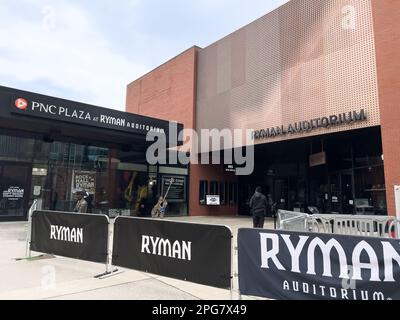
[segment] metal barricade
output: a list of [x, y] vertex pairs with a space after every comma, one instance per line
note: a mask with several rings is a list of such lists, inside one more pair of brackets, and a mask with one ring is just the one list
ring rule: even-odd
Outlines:
[[354, 235], [376, 237], [390, 238], [394, 235], [390, 232], [391, 225], [396, 219], [395, 217], [387, 216], [368, 216], [346, 215], [315, 215], [309, 216], [309, 223], [312, 227], [311, 232], [329, 233], [347, 235]]
[[294, 212], [282, 210], [278, 210], [278, 229], [280, 230], [297, 231], [308, 231], [307, 225], [307, 221], [308, 215], [304, 213]]
[[400, 234], [400, 221], [392, 216], [372, 216], [329, 214], [318, 214], [310, 215], [302, 213], [281, 210], [278, 212], [279, 218], [279, 230], [296, 231], [301, 231], [321, 233], [348, 235], [353, 235], [374, 237], [387, 238], [399, 238]]
[[42, 199], [35, 199], [29, 209], [28, 214], [28, 219], [26, 244], [25, 257], [27, 258], [31, 258], [31, 252], [30, 247], [32, 228], [32, 215], [34, 211], [39, 210], [42, 208]]

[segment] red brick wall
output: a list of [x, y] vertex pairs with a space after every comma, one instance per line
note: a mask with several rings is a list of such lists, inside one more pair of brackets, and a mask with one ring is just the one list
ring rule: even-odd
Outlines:
[[183, 124], [185, 128], [193, 128], [194, 124], [196, 91], [197, 48], [193, 47], [137, 80], [128, 85], [127, 90], [126, 107], [126, 111], [129, 112], [166, 120], [176, 121]]
[[[184, 128], [195, 128], [196, 101], [197, 83], [197, 61], [198, 47], [193, 47], [142, 77], [136, 80], [127, 86], [126, 111], [129, 112], [162, 119], [176, 121], [184, 124]], [[225, 173], [222, 166], [206, 166], [190, 165], [189, 202], [189, 215], [218, 215], [223, 214], [228, 215], [237, 213], [237, 207], [229, 206], [218, 208], [212, 208], [200, 205], [198, 200], [199, 196], [199, 184], [200, 180], [205, 180], [236, 181], [236, 177]]]
[[380, 107], [382, 135], [384, 154], [386, 187], [389, 215], [395, 215], [394, 185], [400, 185], [400, 78], [400, 61], [399, 57], [400, 49], [400, 0], [372, 0], [376, 49]]
[[212, 207], [199, 204], [199, 185], [201, 180], [209, 181], [210, 186], [210, 181], [227, 182], [238, 182], [236, 175], [229, 173], [225, 173], [223, 165], [191, 165], [190, 170], [190, 188], [191, 196], [189, 200], [190, 215], [197, 216], [209, 216], [232, 215], [238, 215], [238, 206], [236, 205], [232, 206], [228, 205], [217, 207]]

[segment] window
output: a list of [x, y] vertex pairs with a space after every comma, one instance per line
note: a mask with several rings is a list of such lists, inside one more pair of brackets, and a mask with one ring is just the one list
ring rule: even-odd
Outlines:
[[236, 183], [229, 183], [229, 196], [228, 201], [230, 205], [234, 205], [237, 204], [238, 200], [238, 187]]
[[205, 205], [206, 203], [206, 197], [208, 193], [208, 181], [200, 181], [199, 186], [199, 200], [200, 204]]
[[218, 187], [218, 182], [216, 181], [211, 181], [210, 184], [210, 195], [217, 195], [219, 194], [218, 189], [219, 185]]
[[220, 199], [220, 203], [221, 205], [225, 205], [226, 201], [226, 193], [225, 182], [220, 182], [220, 187], [219, 191]]
[[237, 183], [234, 183], [233, 186], [233, 204], [237, 204], [238, 202], [238, 187]]

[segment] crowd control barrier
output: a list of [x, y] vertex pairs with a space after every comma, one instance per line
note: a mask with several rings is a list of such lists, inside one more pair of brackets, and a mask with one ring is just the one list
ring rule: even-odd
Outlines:
[[345, 235], [288, 231], [284, 230], [238, 229], [238, 266], [240, 295], [247, 295], [273, 299], [286, 300], [400, 300], [400, 249], [398, 239], [380, 238], [374, 238], [366, 236], [351, 236]]
[[112, 265], [159, 275], [225, 289], [232, 289], [232, 231], [225, 226], [186, 223], [161, 220], [126, 217], [116, 217], [114, 228], [113, 258]]
[[31, 217], [30, 250], [41, 253], [49, 254], [81, 260], [99, 263], [104, 263], [106, 266], [106, 272], [98, 277], [112, 273], [111, 258], [111, 244], [113, 233], [113, 225], [107, 216], [103, 215], [81, 214], [65, 212], [45, 211], [34, 211]]
[[291, 231], [306, 231], [307, 229], [307, 219], [308, 215], [304, 213], [295, 212], [282, 210], [278, 210], [278, 229], [286, 230]]
[[399, 233], [400, 222], [396, 217], [388, 216], [345, 215], [339, 214], [316, 214], [310, 215], [302, 213], [279, 210], [278, 214], [279, 218], [279, 225], [278, 229], [283, 230], [292, 231], [326, 233], [336, 234], [391, 238], [399, 238], [400, 234]]
[[31, 240], [32, 226], [32, 218], [33, 212], [37, 211], [42, 209], [42, 200], [40, 199], [34, 199], [34, 200], [28, 212], [28, 226], [27, 233], [26, 244], [25, 257], [27, 258], [31, 258], [30, 244]]

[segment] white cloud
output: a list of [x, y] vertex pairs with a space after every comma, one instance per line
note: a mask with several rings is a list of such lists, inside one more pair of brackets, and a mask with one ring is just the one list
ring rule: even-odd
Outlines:
[[0, 13], [0, 79], [9, 79], [2, 85], [18, 84], [24, 88], [34, 82], [44, 82], [57, 89], [61, 92], [68, 92], [74, 96], [62, 97], [80, 101], [123, 110], [125, 106], [125, 92], [127, 84], [148, 70], [144, 65], [136, 64], [114, 51], [111, 43], [99, 32], [88, 13], [82, 7], [62, 1], [57, 1], [55, 6], [39, 6], [37, 1], [26, 1], [33, 6], [34, 14], [22, 16], [18, 14], [20, 6], [14, 10], [7, 10], [3, 7]]

